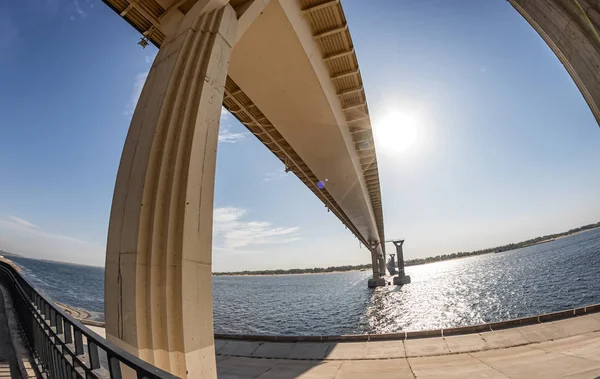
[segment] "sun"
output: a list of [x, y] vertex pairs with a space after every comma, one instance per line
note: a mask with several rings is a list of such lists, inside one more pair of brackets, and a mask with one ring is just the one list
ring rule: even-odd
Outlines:
[[390, 153], [405, 153], [415, 148], [418, 144], [420, 138], [419, 121], [415, 115], [404, 111], [390, 111], [381, 117], [374, 125], [374, 132], [377, 146], [381, 148], [383, 152]]

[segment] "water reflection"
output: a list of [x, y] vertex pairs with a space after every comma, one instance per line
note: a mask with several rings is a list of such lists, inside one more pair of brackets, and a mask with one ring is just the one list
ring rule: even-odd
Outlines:
[[552, 242], [514, 251], [411, 267], [406, 268], [413, 282], [401, 288], [391, 287], [379, 287], [373, 292], [362, 322], [368, 332], [382, 333], [452, 327], [495, 321], [555, 311], [600, 302], [600, 285], [596, 279], [600, 272], [600, 232], [596, 230]]
[[[600, 229], [518, 250], [405, 268], [413, 283], [402, 287], [392, 286], [381, 287], [374, 290], [367, 288], [368, 271], [330, 274], [241, 277], [213, 277], [213, 296], [215, 332], [220, 333], [305, 335], [320, 335], [393, 332], [453, 327], [508, 319], [561, 310], [600, 302]], [[17, 260], [34, 284], [55, 299], [75, 307], [99, 311], [103, 309], [103, 274], [101, 269], [22, 259]]]

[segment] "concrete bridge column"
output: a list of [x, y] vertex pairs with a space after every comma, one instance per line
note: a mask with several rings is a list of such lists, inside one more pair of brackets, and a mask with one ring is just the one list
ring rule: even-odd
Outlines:
[[376, 279], [380, 277], [379, 270], [379, 262], [377, 250], [373, 249], [372, 251], [371, 249], [372, 266], [372, 270], [373, 278]]
[[382, 277], [385, 276], [386, 272], [386, 259], [385, 255], [381, 249], [378, 254], [379, 262], [378, 260], [379, 266], [379, 270], [380, 274]]
[[595, 118], [600, 124], [600, 2], [596, 0], [509, 0], [515, 9], [527, 20], [546, 42], [563, 64], [575, 82], [590, 107]]
[[211, 285], [213, 196], [219, 123], [231, 48], [236, 38], [237, 17], [233, 8], [225, 1], [207, 0], [198, 2], [170, 28], [151, 69], [131, 122], [118, 171], [108, 231], [105, 282], [105, 313], [107, 339], [151, 363], [182, 378], [216, 378]]
[[383, 277], [385, 274], [385, 262], [382, 263], [383, 259], [383, 255], [381, 251], [381, 248], [377, 246], [374, 246], [370, 248], [372, 260], [372, 265], [373, 277], [368, 280], [368, 287], [372, 288], [380, 286], [385, 286], [386, 283]]
[[398, 261], [398, 276], [394, 277], [393, 281], [395, 285], [401, 285], [410, 283], [411, 277], [405, 274], [405, 269], [403, 253], [403, 245], [405, 240], [395, 240], [391, 242], [396, 246], [396, 254]]

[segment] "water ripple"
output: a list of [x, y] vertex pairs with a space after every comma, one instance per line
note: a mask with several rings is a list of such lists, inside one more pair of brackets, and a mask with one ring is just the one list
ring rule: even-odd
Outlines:
[[[382, 333], [462, 326], [546, 313], [600, 302], [600, 229], [519, 250], [417, 266], [408, 267], [407, 272], [412, 278], [412, 283], [403, 287], [387, 286], [372, 290], [365, 287], [370, 272], [356, 272], [308, 275], [228, 277], [213, 277], [214, 324], [216, 333], [291, 335], [316, 335]], [[102, 319], [103, 299], [103, 269], [66, 265], [18, 258], [14, 259], [25, 268], [25, 273], [38, 287], [57, 300], [70, 305], [95, 311], [96, 318]]]

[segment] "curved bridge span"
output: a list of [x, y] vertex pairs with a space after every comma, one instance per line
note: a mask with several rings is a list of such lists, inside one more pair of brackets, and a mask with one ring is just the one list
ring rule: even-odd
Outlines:
[[108, 5], [144, 35], [141, 44], [153, 42], [159, 49], [134, 113], [117, 176], [107, 243], [105, 303], [107, 336], [125, 349], [160, 367], [182, 377], [215, 377], [215, 366], [212, 327], [211, 284], [212, 222], [215, 163], [220, 114], [222, 104], [281, 160], [346, 226], [370, 251], [373, 264], [373, 284], [380, 284], [385, 262], [383, 218], [377, 160], [366, 99], [359, 67], [345, 17], [339, 1], [305, 0], [230, 0], [104, 0]]
[[[229, 2], [238, 19], [236, 30], [232, 43], [223, 93], [223, 106], [254, 134], [265, 146], [279, 158], [287, 170], [293, 172], [340, 220], [370, 251], [386, 250], [378, 245], [384, 238], [382, 205], [377, 160], [366, 98], [357, 59], [342, 7], [339, 1], [306, 0], [298, 1], [258, 1], [236, 0]], [[145, 0], [128, 2], [123, 0], [105, 0], [107, 4], [142, 33], [145, 38], [160, 48], [166, 43], [170, 22], [176, 22], [189, 12], [192, 1], [165, 1]], [[376, 265], [376, 276], [380, 268]]]
[[[361, 74], [343, 10], [338, 0], [103, 0], [144, 35], [141, 44], [152, 42], [159, 48], [131, 122], [117, 176], [108, 233], [105, 290], [106, 336], [120, 347], [165, 370], [184, 378], [216, 378], [211, 292], [212, 226], [215, 164], [221, 109], [223, 105], [242, 123], [319, 197], [371, 252], [374, 284], [381, 280], [385, 262], [383, 214], [376, 154]], [[564, 63], [597, 117], [600, 101], [600, 66], [599, 3], [595, 0], [509, 0], [512, 5], [533, 25]]]

